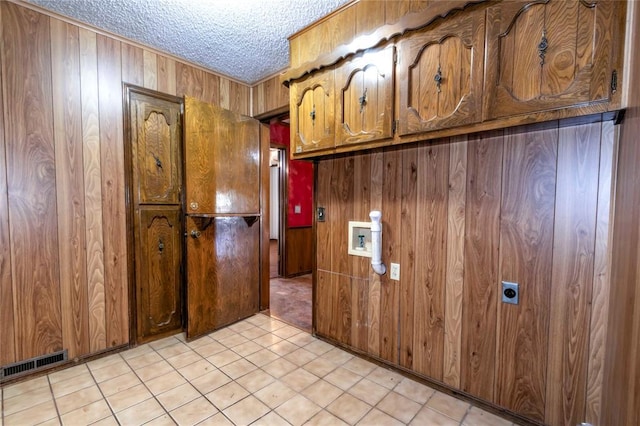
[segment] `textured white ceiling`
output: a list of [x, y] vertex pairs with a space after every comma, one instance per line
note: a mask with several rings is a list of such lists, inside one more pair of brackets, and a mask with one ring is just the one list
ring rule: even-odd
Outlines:
[[253, 84], [286, 68], [289, 64], [288, 37], [310, 23], [331, 12], [350, 0], [24, 0], [71, 18], [171, 54], [249, 84]]

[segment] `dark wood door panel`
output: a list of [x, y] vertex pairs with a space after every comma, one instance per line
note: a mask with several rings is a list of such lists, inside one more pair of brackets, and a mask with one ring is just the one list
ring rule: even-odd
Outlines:
[[180, 107], [178, 103], [166, 101], [134, 92], [132, 96], [131, 118], [133, 159], [135, 163], [133, 170], [134, 187], [137, 192], [138, 203], [145, 204], [151, 203], [160, 204], [178, 204], [180, 200], [181, 180], [181, 128]]
[[139, 237], [136, 248], [139, 255], [137, 260], [137, 280], [136, 287], [137, 291], [138, 327], [138, 337], [143, 341], [156, 334], [163, 333], [180, 328], [182, 324], [181, 307], [181, 277], [182, 243], [181, 210], [180, 206], [156, 207], [141, 207], [136, 223], [136, 230], [135, 234]]
[[258, 311], [259, 276], [259, 221], [254, 217], [207, 217], [187, 216], [187, 295], [188, 315], [187, 338], [193, 338], [254, 314]]
[[191, 214], [244, 214], [258, 214], [260, 207], [259, 191], [260, 185], [259, 167], [260, 155], [259, 122], [250, 118], [191, 98], [185, 97], [185, 127], [186, 213]]

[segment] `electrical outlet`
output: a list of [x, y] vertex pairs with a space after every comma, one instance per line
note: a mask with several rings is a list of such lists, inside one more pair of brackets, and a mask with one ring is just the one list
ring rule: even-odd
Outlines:
[[398, 281], [400, 280], [400, 265], [396, 263], [391, 263], [390, 266], [390, 279]]

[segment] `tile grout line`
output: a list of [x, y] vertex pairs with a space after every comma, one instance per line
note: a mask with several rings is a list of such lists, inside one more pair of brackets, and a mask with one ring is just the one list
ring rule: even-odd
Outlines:
[[[108, 401], [94, 375], [93, 372], [89, 366], [87, 362], [86, 364], [87, 370], [88, 370], [97, 388], [110, 411], [113, 417], [120, 426], [120, 422]], [[99, 421], [104, 420], [104, 417], [103, 419], [99, 419], [92, 423], [96, 423]], [[122, 359], [121, 355], [118, 353], [117, 355]], [[62, 420], [60, 416], [60, 418], [62, 424]]]
[[[54, 405], [59, 422], [62, 424], [62, 420], [60, 412], [58, 406], [57, 399], [53, 391], [52, 382], [51, 384], [50, 378], [48, 373], [46, 376], [48, 385]], [[4, 409], [3, 411], [3, 416], [4, 414]]]

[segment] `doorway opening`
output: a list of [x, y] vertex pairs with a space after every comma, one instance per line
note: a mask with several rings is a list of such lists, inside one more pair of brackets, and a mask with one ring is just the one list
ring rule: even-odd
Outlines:
[[312, 214], [313, 198], [313, 164], [307, 161], [291, 160], [289, 156], [290, 142], [290, 132], [288, 115], [270, 120], [269, 129], [271, 150], [269, 159], [270, 173], [270, 221], [270, 280], [269, 284], [270, 300], [270, 315], [307, 331], [312, 330], [312, 279], [313, 241]]

